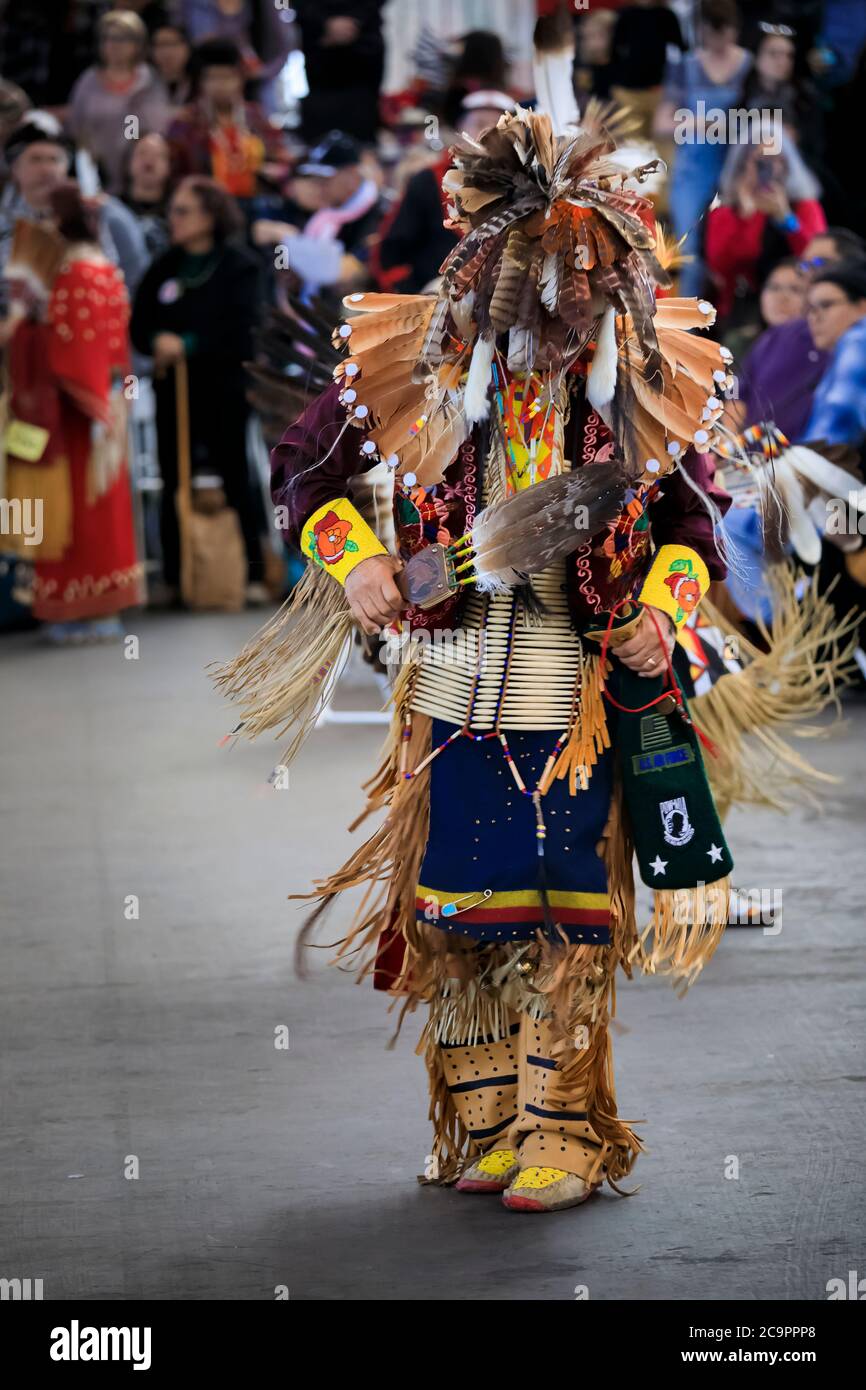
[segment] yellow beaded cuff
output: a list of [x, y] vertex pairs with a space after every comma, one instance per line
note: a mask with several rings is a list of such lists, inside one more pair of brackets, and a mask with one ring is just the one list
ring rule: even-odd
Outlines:
[[697, 552], [686, 546], [667, 544], [659, 549], [637, 597], [643, 602], [669, 614], [678, 628], [687, 620], [709, 588], [710, 578], [706, 564]]
[[301, 546], [303, 553], [343, 584], [353, 569], [364, 560], [374, 555], [387, 554], [386, 548], [347, 498], [340, 496], [319, 507], [303, 525]]

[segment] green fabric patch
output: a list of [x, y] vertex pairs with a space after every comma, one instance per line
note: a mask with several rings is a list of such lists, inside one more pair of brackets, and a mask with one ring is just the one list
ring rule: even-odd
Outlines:
[[[676, 709], [664, 716], [656, 708], [637, 713], [617, 712], [617, 744], [621, 758], [625, 802], [632, 827], [641, 879], [655, 889], [672, 890], [713, 883], [731, 873], [733, 864], [706, 774], [700, 745], [694, 726]], [[665, 689], [665, 678], [646, 679], [620, 665], [615, 694], [619, 702], [631, 710], [646, 705]]]

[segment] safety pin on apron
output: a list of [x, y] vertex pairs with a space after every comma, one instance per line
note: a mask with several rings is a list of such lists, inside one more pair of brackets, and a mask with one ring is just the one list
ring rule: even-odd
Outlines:
[[[469, 893], [444, 905], [441, 910], [441, 917], [452, 917], [478, 906], [492, 896], [493, 890], [487, 889], [477, 894]], [[469, 898], [475, 898], [474, 902], [468, 903], [466, 907], [458, 907], [457, 904], [463, 902]]]

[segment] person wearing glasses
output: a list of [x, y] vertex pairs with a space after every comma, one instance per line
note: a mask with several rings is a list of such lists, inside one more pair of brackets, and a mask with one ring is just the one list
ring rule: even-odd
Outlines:
[[811, 275], [829, 264], [844, 260], [854, 260], [866, 258], [866, 242], [856, 233], [848, 228], [831, 226], [812, 238], [805, 249], [800, 262], [800, 267], [804, 273]]
[[[858, 404], [848, 399], [855, 389], [851, 381], [832, 387], [829, 400], [817, 416], [818, 392], [826, 393], [833, 363], [828, 328], [817, 321], [825, 316], [820, 311], [769, 327], [747, 355], [738, 374], [738, 400], [732, 402], [725, 419], [737, 431], [757, 422], [772, 421], [791, 441], [841, 443], [847, 430], [846, 419]], [[725, 587], [740, 613], [750, 621], [772, 619], [771, 604], [765, 581], [763, 527], [757, 508], [733, 507], [724, 520], [725, 534], [737, 549], [740, 565], [730, 568]], [[831, 228], [809, 242], [799, 264], [806, 279], [807, 303], [844, 296], [842, 291], [819, 285], [821, 276], [835, 272], [842, 248], [860, 256], [860, 276], [866, 275], [866, 249], [859, 237], [845, 229]], [[835, 572], [842, 566], [837, 549], [826, 545], [824, 568]], [[849, 594], [849, 586], [841, 577], [837, 589]], [[837, 602], [837, 612], [846, 612], [844, 604]], [[844, 262], [846, 266], [858, 266], [857, 260]], [[831, 410], [838, 418], [830, 420]], [[831, 315], [826, 322], [832, 328]], [[848, 601], [860, 602], [860, 596]]]
[[827, 370], [816, 390], [811, 413], [803, 434], [805, 440], [823, 441], [829, 444], [846, 444], [859, 449], [866, 437], [866, 262], [849, 262], [829, 266], [815, 273], [807, 295], [806, 316], [817, 349], [832, 353]]
[[[856, 472], [851, 455], [839, 461], [852, 470], [852, 492], [862, 480], [862, 454], [866, 433], [866, 260], [838, 262], [815, 273], [807, 295], [806, 316], [817, 348], [832, 354], [825, 374], [818, 386], [802, 441], [845, 447], [860, 454], [861, 466]], [[863, 620], [866, 615], [866, 548], [861, 534], [831, 534], [830, 526], [822, 549], [821, 572], [823, 586], [833, 585], [831, 600], [840, 619], [854, 607], [861, 613], [860, 656], [863, 644]]]
[[[805, 295], [812, 277], [817, 272], [844, 259], [866, 259], [866, 243], [847, 228], [832, 227], [812, 238], [798, 261], [787, 257], [768, 277], [761, 295], [761, 313], [767, 327], [737, 367], [738, 399], [730, 403], [726, 418], [737, 431], [759, 420], [772, 420], [789, 439], [800, 439], [810, 415], [814, 393], [827, 368], [828, 356], [814, 341], [805, 314]], [[799, 311], [792, 316], [793, 302], [799, 302]]]
[[188, 70], [192, 51], [189, 37], [185, 29], [179, 24], [163, 23], [154, 31], [151, 43], [151, 61], [164, 86], [171, 104], [175, 108], [180, 109], [192, 100], [192, 81]]

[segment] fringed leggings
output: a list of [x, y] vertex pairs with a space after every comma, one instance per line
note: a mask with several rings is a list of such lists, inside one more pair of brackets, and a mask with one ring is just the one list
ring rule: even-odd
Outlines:
[[472, 1042], [431, 1044], [426, 1054], [434, 1105], [430, 1108], [437, 1130], [435, 1152], [450, 1157], [437, 1172], [438, 1181], [454, 1181], [463, 1165], [488, 1150], [510, 1148], [516, 1152], [521, 1169], [534, 1166], [555, 1168], [579, 1175], [588, 1183], [614, 1182], [631, 1171], [641, 1146], [633, 1132], [617, 1118], [607, 1022], [578, 1030], [575, 1038], [564, 1038], [552, 1024], [509, 1009], [507, 1026], [500, 1037], [489, 1036]]

